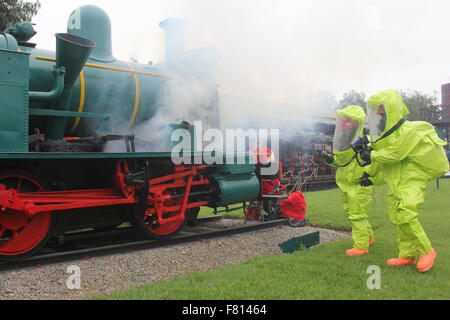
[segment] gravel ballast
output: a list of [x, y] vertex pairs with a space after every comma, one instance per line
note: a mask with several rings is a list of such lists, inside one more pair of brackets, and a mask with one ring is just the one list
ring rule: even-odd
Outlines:
[[[316, 231], [320, 231], [320, 244], [331, 242], [350, 237], [351, 233], [307, 226], [295, 228], [284, 226], [280, 228], [271, 229], [219, 238], [160, 248], [130, 252], [108, 256], [90, 258], [69, 262], [0, 273], [0, 299], [85, 299], [103, 294], [109, 294], [117, 290], [129, 288], [158, 281], [163, 281], [179, 276], [186, 275], [194, 271], [207, 271], [217, 269], [226, 265], [241, 263], [250, 258], [271, 255], [280, 255], [285, 254], [279, 249], [279, 244], [292, 238]], [[241, 225], [255, 222], [240, 220], [225, 219], [212, 224], [229, 225]], [[72, 287], [78, 283], [73, 280], [77, 270], [80, 270], [80, 288], [69, 289], [67, 283]]]

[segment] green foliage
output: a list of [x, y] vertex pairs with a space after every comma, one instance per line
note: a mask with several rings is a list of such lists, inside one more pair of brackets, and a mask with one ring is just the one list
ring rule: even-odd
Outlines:
[[433, 105], [437, 103], [437, 98], [434, 96], [428, 95], [415, 90], [407, 89], [409, 90], [399, 90], [403, 100], [410, 112], [408, 116], [408, 120], [416, 121], [417, 120], [421, 120], [421, 109], [425, 108], [429, 105]]
[[26, 21], [31, 22], [32, 16], [36, 15], [41, 6], [40, 1], [36, 0], [36, 2], [31, 2], [20, 0], [0, 0], [0, 31], [6, 30], [8, 22], [14, 24], [18, 22]]
[[356, 91], [354, 90], [349, 91], [351, 92], [344, 93], [343, 98], [343, 99], [339, 101], [338, 109], [341, 109], [346, 107], [350, 105], [356, 105], [361, 106], [365, 111], [366, 109], [366, 97], [365, 93]]
[[[430, 105], [436, 105], [438, 98], [434, 96], [419, 92], [418, 90], [413, 90], [409, 89], [405, 90], [397, 90], [401, 95], [403, 100], [410, 111], [410, 115], [408, 116], [408, 120], [416, 121], [417, 120], [423, 120], [421, 116], [421, 109], [423, 109]], [[365, 93], [354, 90], [344, 93], [343, 98], [342, 98], [337, 106], [338, 109], [344, 108], [350, 105], [358, 105], [362, 107], [366, 110], [366, 105], [367, 98]]]

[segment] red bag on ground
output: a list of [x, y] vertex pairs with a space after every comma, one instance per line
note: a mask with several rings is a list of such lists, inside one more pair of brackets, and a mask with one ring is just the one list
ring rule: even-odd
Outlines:
[[295, 219], [300, 221], [305, 219], [306, 206], [307, 206], [305, 201], [304, 196], [301, 191], [297, 191], [289, 195], [288, 199], [283, 200], [280, 210], [281, 212], [281, 217], [286, 217]]

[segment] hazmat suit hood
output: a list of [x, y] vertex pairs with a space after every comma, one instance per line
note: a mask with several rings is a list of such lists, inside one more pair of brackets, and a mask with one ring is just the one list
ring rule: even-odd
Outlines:
[[369, 125], [370, 127], [370, 133], [374, 141], [381, 137], [393, 127], [402, 119], [409, 114], [409, 110], [404, 103], [401, 96], [396, 90], [388, 89], [370, 97], [367, 103]]
[[333, 143], [333, 148], [334, 152], [342, 152], [347, 151], [352, 148], [350, 144], [354, 141], [359, 137], [362, 136], [365, 119], [366, 116], [364, 110], [359, 106], [353, 105], [336, 111], [336, 122], [334, 138]]

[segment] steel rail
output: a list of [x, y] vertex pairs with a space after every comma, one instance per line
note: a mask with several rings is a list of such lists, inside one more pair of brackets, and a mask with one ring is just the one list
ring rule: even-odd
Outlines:
[[[120, 236], [133, 235], [134, 228], [130, 226], [127, 227], [123, 227], [108, 231], [99, 231], [91, 230], [93, 231], [76, 232], [64, 234], [62, 240], [64, 243], [83, 240], [92, 239], [97, 239], [103, 237]], [[197, 223], [202, 224], [213, 221], [221, 220], [224, 217], [220, 215], [214, 215], [216, 216], [200, 217], [196, 219]]]
[[[178, 235], [170, 239], [158, 240], [154, 239], [148, 240], [129, 241], [123, 243], [89, 247], [82, 249], [69, 249], [60, 252], [35, 255], [20, 261], [8, 262], [0, 262], [0, 272], [16, 270], [59, 263], [65, 263], [77, 260], [104, 256], [116, 254], [122, 254], [130, 251], [135, 251], [165, 247], [170, 245], [174, 245], [215, 238], [250, 232], [257, 230], [261, 230], [275, 228], [287, 223], [287, 219], [279, 219], [270, 221], [255, 223], [249, 225], [236, 227], [226, 228], [219, 230], [199, 232], [194, 232]], [[215, 219], [219, 219], [221, 216], [216, 217], [198, 218], [197, 221], [201, 224]], [[84, 236], [93, 239], [93, 232], [86, 232]], [[75, 233], [72, 237], [71, 242], [77, 240]], [[99, 232], [96, 234], [104, 233], [113, 234], [113, 232]], [[82, 239], [80, 234], [77, 234], [78, 240]], [[127, 234], [121, 230], [122, 234]]]

